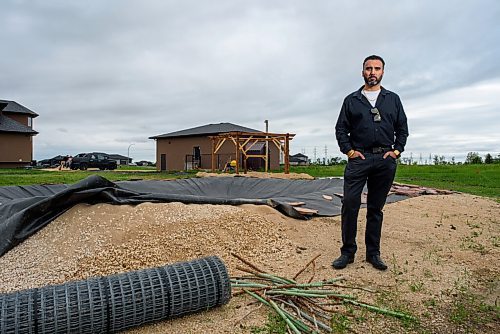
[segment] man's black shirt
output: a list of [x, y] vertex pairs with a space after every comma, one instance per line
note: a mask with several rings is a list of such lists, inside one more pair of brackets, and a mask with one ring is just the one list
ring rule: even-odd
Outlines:
[[382, 87], [377, 99], [375, 107], [379, 111], [381, 118], [380, 122], [374, 122], [374, 115], [371, 111], [373, 107], [362, 93], [363, 87], [352, 93], [345, 98], [336, 125], [336, 137], [341, 151], [346, 154], [352, 149], [369, 149], [375, 147], [391, 147], [403, 153], [409, 131], [408, 133], [407, 119], [402, 104], [398, 95]]

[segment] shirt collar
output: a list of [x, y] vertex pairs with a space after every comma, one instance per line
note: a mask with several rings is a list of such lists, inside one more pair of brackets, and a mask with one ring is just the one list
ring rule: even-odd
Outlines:
[[[362, 97], [362, 91], [364, 87], [365, 86], [361, 86], [353, 95], [359, 99], [363, 98]], [[389, 92], [382, 86], [381, 87], [380, 94], [385, 95]]]

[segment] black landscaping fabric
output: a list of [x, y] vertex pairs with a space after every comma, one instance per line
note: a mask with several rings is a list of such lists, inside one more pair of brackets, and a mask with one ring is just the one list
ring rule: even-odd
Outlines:
[[[333, 194], [343, 193], [343, 181], [338, 179], [293, 180], [285, 179], [268, 179], [244, 177], [213, 177], [170, 180], [126, 181], [112, 182], [97, 175], [93, 175], [73, 185], [44, 185], [0, 187], [0, 256], [47, 225], [53, 220], [76, 204], [81, 203], [95, 204], [102, 203], [135, 205], [146, 202], [154, 202], [158, 203], [171, 202], [238, 205], [247, 204], [268, 205], [291, 217], [301, 219], [306, 218], [287, 203], [298, 202], [306, 203], [301, 207], [318, 210], [318, 216], [334, 216], [340, 214], [341, 199]], [[390, 195], [386, 202], [392, 202], [406, 198], [402, 196]], [[325, 199], [323, 195], [332, 196], [332, 200]]]

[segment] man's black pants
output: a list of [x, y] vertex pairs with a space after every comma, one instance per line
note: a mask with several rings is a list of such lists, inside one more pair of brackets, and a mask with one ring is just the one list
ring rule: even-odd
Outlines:
[[383, 216], [382, 210], [394, 179], [396, 168], [396, 160], [390, 156], [383, 158], [384, 153], [365, 153], [365, 160], [358, 157], [349, 160], [344, 173], [344, 189], [342, 211], [342, 242], [341, 253], [351, 256], [355, 254], [357, 250], [356, 240], [358, 215], [361, 203], [361, 196], [363, 189], [366, 183], [368, 190], [367, 200], [366, 231], [365, 235], [366, 253], [367, 256], [380, 255], [380, 244]]

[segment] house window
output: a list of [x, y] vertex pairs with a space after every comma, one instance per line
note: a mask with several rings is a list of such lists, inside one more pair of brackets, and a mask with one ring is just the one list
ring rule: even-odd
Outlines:
[[28, 117], [28, 127], [30, 127], [31, 129], [32, 125], [32, 117]]

